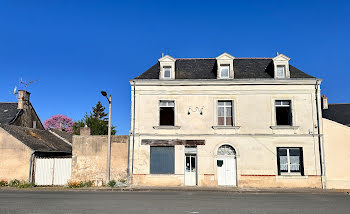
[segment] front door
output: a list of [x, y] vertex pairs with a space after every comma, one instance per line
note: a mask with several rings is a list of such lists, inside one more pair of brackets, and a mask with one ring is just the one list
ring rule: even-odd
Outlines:
[[193, 186], [197, 185], [197, 174], [196, 154], [185, 154], [185, 185], [188, 186]]
[[222, 157], [218, 157], [217, 160], [217, 165], [218, 181], [218, 185], [227, 186], [236, 186], [236, 168], [235, 157], [233, 156], [224, 156]]

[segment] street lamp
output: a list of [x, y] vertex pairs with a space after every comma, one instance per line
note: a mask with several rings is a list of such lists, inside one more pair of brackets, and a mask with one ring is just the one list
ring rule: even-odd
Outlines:
[[106, 179], [106, 183], [108, 184], [110, 180], [110, 171], [111, 153], [111, 96], [110, 94], [108, 99], [107, 92], [105, 91], [101, 91], [102, 96], [106, 97], [108, 101], [109, 105], [109, 112], [108, 129], [108, 138], [107, 155]]

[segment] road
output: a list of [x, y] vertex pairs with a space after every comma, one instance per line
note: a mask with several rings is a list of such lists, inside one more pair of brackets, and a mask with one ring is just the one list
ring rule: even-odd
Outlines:
[[262, 193], [204, 192], [199, 191], [191, 192], [106, 192], [59, 191], [54, 192], [43, 191], [2, 191], [0, 194], [0, 213], [108, 213], [128, 213], [132, 214], [145, 213], [149, 214], [174, 213], [185, 214], [224, 213], [255, 214], [266, 213], [270, 214], [277, 213], [299, 213], [315, 213], [319, 214], [328, 213], [350, 213], [350, 196], [343, 193], [319, 193], [315, 194], [307, 193]]

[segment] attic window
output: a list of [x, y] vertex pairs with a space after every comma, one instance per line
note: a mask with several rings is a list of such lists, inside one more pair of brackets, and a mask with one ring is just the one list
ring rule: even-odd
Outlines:
[[284, 65], [280, 65], [278, 66], [277, 67], [277, 73], [276, 71], [277, 78], [285, 78], [286, 77], [285, 66]]
[[171, 77], [171, 67], [164, 67], [163, 70], [163, 78], [166, 79], [170, 79]]
[[225, 78], [223, 79], [229, 78], [229, 72], [230, 68], [229, 65], [221, 65], [220, 68], [220, 78]]

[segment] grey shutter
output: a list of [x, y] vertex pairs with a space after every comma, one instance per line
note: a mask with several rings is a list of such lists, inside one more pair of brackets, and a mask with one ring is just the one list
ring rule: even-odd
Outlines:
[[152, 147], [154, 146], [150, 147], [150, 173], [153, 174], [174, 174], [174, 147]]

